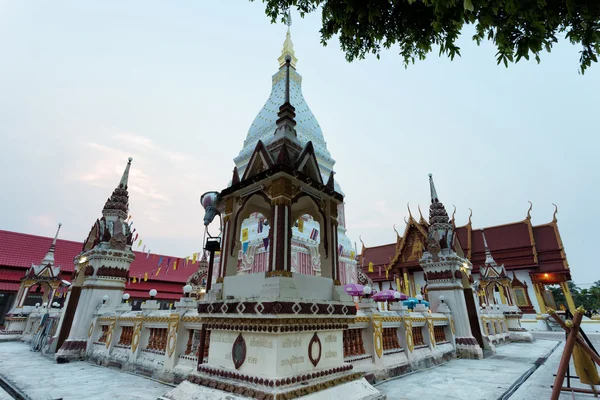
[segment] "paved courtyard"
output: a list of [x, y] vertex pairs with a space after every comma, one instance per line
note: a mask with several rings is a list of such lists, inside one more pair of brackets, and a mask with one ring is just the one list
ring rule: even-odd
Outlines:
[[[56, 364], [52, 360], [37, 353], [31, 352], [28, 345], [18, 342], [0, 343], [0, 374], [33, 400], [53, 400], [57, 399], [70, 400], [106, 400], [110, 399], [127, 400], [155, 400], [173, 387], [142, 377], [124, 373], [117, 370], [101, 367], [85, 362], [76, 362], [65, 364]], [[3, 396], [0, 391], [0, 399], [4, 400]]]
[[[551, 388], [564, 345], [564, 335], [560, 333], [535, 334], [538, 340], [532, 344], [517, 343], [499, 347], [497, 354], [483, 360], [456, 360], [432, 369], [420, 371], [378, 384], [377, 388], [388, 396], [388, 400], [420, 399], [498, 399], [510, 393], [510, 400], [547, 400], [550, 396]], [[32, 400], [78, 400], [82, 399], [97, 400], [113, 399], [124, 400], [154, 400], [172, 387], [152, 380], [84, 362], [77, 362], [66, 364], [55, 364], [51, 359], [29, 351], [28, 345], [16, 342], [0, 343], [0, 375], [19, 389]], [[535, 366], [535, 360], [548, 356], [547, 361], [537, 369], [515, 390], [515, 384]], [[9, 395], [0, 388], [0, 400], [12, 399]], [[596, 347], [600, 348], [600, 334], [591, 338]], [[571, 394], [564, 393], [560, 399], [572, 399]], [[587, 399], [592, 397], [578, 394], [575, 399]], [[574, 381], [572, 386], [583, 387]]]

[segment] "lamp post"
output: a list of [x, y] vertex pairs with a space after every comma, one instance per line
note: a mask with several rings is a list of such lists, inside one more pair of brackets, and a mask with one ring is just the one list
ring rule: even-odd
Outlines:
[[185, 296], [185, 297], [189, 298], [190, 296], [190, 294], [193, 288], [192, 287], [190, 284], [186, 284], [183, 288], [183, 292]]
[[122, 297], [123, 303], [127, 304], [130, 297], [130, 294], [126, 293], [124, 293]]
[[102, 303], [103, 305], [106, 304], [109, 299], [109, 296], [108, 295], [104, 295], [102, 299]]
[[155, 289], [151, 289], [149, 292], [150, 300], [154, 300], [154, 299], [157, 294], [157, 290]]
[[[205, 211], [205, 215], [203, 220], [208, 237], [205, 244], [204, 250], [209, 251], [209, 260], [206, 283], [206, 292], [208, 293], [212, 287], [212, 283], [214, 256], [216, 251], [220, 251], [221, 247], [220, 237], [212, 237], [208, 231], [208, 226], [219, 212], [217, 206], [220, 200], [220, 193], [213, 191], [204, 193], [200, 198], [200, 202]], [[202, 324], [201, 336], [199, 346], [197, 370], [199, 370], [200, 364], [203, 364], [204, 360], [204, 356], [206, 335], [206, 329], [205, 324]]]

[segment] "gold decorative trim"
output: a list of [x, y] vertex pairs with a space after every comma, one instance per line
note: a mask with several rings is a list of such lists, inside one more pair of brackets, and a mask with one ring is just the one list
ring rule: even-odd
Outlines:
[[110, 320], [108, 332], [106, 340], [106, 346], [108, 349], [110, 345], [112, 340], [114, 330], [116, 323], [116, 316], [112, 316], [114, 317], [110, 317]]
[[88, 330], [88, 339], [92, 336], [94, 329], [94, 325], [93, 321], [90, 325], [89, 329]]
[[436, 346], [436, 342], [434, 332], [433, 318], [428, 318], [427, 321], [428, 330], [430, 342], [432, 346], [432, 348], [435, 348]]
[[376, 355], [377, 353], [378, 358], [381, 358], [383, 354], [383, 345], [382, 328], [383, 322], [381, 316], [377, 315], [373, 315], [372, 319], [373, 329], [374, 330], [373, 337], [374, 344]]
[[244, 326], [266, 326], [309, 325], [318, 325], [319, 327], [324, 326], [346, 324], [353, 324], [355, 320], [354, 318], [332, 318], [332, 315], [324, 318], [271, 318], [267, 319], [251, 318], [242, 318], [204, 317], [203, 323], [208, 324], [221, 324], [229, 326], [232, 329]]
[[131, 348], [132, 352], [135, 352], [138, 346], [140, 341], [141, 331], [144, 319], [143, 315], [140, 314], [135, 317], [134, 330], [133, 336], [132, 337]]
[[202, 322], [202, 318], [199, 316], [186, 316], [182, 317], [181, 321], [185, 323], [200, 323]]
[[412, 328], [412, 321], [410, 318], [406, 318], [404, 326], [405, 326], [405, 333], [406, 343], [407, 347], [411, 353], [413, 352], [414, 348], [414, 342]]
[[287, 277], [291, 278], [293, 275], [291, 271], [279, 270], [275, 270], [273, 271], [268, 271], [265, 273], [265, 277], [267, 278], [276, 277]]
[[172, 313], [168, 318], [169, 322], [168, 330], [167, 345], [166, 349], [169, 359], [173, 354], [177, 344], [177, 334], [179, 326], [180, 315], [176, 313]]
[[165, 316], [164, 317], [160, 316], [162, 317], [144, 317], [143, 321], [147, 323], [168, 323], [169, 321], [169, 317]]
[[360, 317], [356, 317], [354, 321], [355, 321], [355, 323], [369, 322], [370, 320], [370, 318], [366, 316], [358, 316]]

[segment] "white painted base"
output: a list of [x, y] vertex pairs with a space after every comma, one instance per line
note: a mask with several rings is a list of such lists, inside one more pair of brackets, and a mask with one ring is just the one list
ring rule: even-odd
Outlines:
[[[350, 382], [302, 397], [299, 399], [308, 400], [385, 400], [386, 396], [382, 394], [372, 386], [363, 378]], [[194, 384], [188, 381], [184, 381], [176, 387], [157, 400], [249, 400], [250, 398], [223, 391], [217, 390]]]
[[511, 342], [533, 342], [534, 339], [532, 334], [530, 332], [522, 331], [510, 331], [509, 333], [509, 337]]

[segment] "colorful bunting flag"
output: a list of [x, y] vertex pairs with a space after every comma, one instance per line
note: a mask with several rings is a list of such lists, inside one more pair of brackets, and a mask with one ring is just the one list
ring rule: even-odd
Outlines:
[[342, 246], [344, 245], [338, 245], [338, 251], [339, 255], [342, 255], [344, 247]]
[[130, 214], [127, 220], [128, 221], [132, 218], [132, 214], [131, 216]]
[[188, 255], [185, 259], [185, 265], [187, 268], [187, 265], [189, 260], [189, 256]]
[[193, 253], [192, 263], [196, 263], [197, 253]]
[[381, 276], [381, 264], [378, 268], [378, 275]]
[[148, 280], [148, 274], [147, 271], [144, 275], [144, 282]]
[[145, 251], [146, 245], [144, 245], [142, 251], [143, 254]]
[[139, 234], [136, 233], [136, 234], [133, 240], [134, 242], [138, 240], [137, 239], [139, 235]]
[[304, 230], [304, 221], [301, 217], [298, 221], [298, 230], [299, 232], [303, 232]]
[[266, 251], [267, 249], [268, 251], [269, 243], [269, 238], [267, 237], [268, 238], [263, 238], [263, 245]]
[[151, 250], [149, 249], [147, 254], [146, 259], [148, 259], [150, 255]]
[[263, 225], [264, 221], [262, 218], [258, 221], [258, 226], [257, 231], [258, 233], [262, 233], [263, 229]]
[[155, 277], [158, 276], [161, 270], [161, 267], [159, 267], [156, 272]]
[[[140, 239], [137, 247], [140, 247], [142, 243], [142, 239]], [[137, 235], [136, 236], [137, 238]]]
[[248, 242], [244, 242], [243, 245], [243, 252], [245, 255], [248, 249], [249, 244]]
[[167, 261], [167, 268], [170, 266], [171, 258], [169, 257]]
[[351, 259], [355, 259], [355, 252], [353, 251], [350, 252], [350, 257]]
[[386, 271], [386, 279], [390, 278], [389, 277], [389, 270], [386, 269], [385, 273]]
[[175, 260], [173, 266], [173, 270], [176, 270], [177, 268], [177, 260]]
[[135, 277], [133, 277], [132, 283], [136, 283], [137, 282]]
[[163, 257], [162, 255], [159, 259], [158, 266], [160, 266], [162, 262], [163, 258]]
[[372, 261], [371, 263], [370, 261], [368, 267], [368, 272], [372, 273], [373, 271], [374, 273], [373, 265]]
[[313, 228], [310, 235], [310, 239], [314, 240], [316, 241], [318, 236], [318, 232], [319, 233], [315, 228]]
[[243, 242], [247, 242], [249, 237], [249, 235], [248, 228], [244, 228], [243, 230], [242, 228], [242, 234], [241, 241]]

